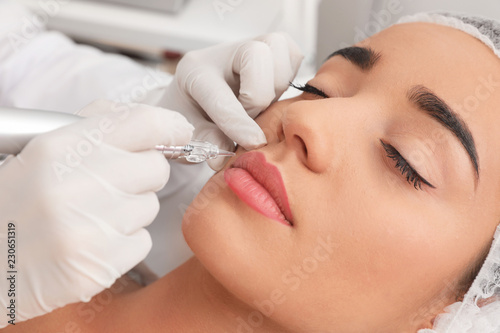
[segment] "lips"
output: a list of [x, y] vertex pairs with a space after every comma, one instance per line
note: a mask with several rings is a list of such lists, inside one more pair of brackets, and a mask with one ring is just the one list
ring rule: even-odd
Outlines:
[[239, 198], [252, 208], [263, 215], [284, 224], [289, 226], [293, 225], [293, 219], [289, 205], [286, 191], [281, 174], [277, 167], [267, 162], [263, 153], [254, 151], [242, 154], [235, 160], [231, 167], [224, 172], [224, 179], [228, 185]]

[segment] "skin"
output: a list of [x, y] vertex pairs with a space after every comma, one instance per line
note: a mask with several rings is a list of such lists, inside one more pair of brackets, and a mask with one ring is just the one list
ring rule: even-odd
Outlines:
[[[62, 331], [66, 322], [75, 321], [81, 332], [118, 331], [227, 332], [385, 332], [416, 332], [418, 328], [432, 328], [432, 321], [456, 296], [453, 290], [459, 276], [489, 242], [500, 219], [499, 137], [500, 113], [495, 111], [500, 103], [500, 84], [472, 110], [465, 108], [467, 97], [476, 95], [482, 78], [500, 81], [500, 60], [481, 42], [458, 30], [426, 23], [414, 23], [394, 26], [359, 44], [380, 53], [381, 57], [371, 70], [363, 71], [339, 55], [328, 60], [309, 83], [332, 97], [326, 99], [309, 93], [274, 104], [256, 120], [267, 135], [268, 145], [258, 149], [281, 171], [294, 219], [294, 227], [288, 227], [267, 218], [250, 208], [235, 195], [224, 181], [223, 173], [244, 150], [240, 148], [223, 170], [212, 177], [188, 209], [182, 224], [186, 240], [196, 256], [147, 288], [125, 287], [90, 320], [78, 313], [78, 304], [68, 306], [53, 313], [6, 330], [47, 328]], [[453, 107], [470, 129], [476, 144], [480, 170], [477, 180], [471, 162], [457, 138], [407, 100], [407, 90], [418, 84], [424, 85]], [[425, 185], [419, 190], [407, 182], [380, 144], [380, 140], [393, 145], [435, 189]], [[258, 308], [268, 316], [258, 314]]]
[[[494, 112], [500, 104], [500, 89], [496, 90], [472, 112], [458, 106], [456, 111], [468, 125], [475, 140], [480, 163], [480, 179], [476, 182], [472, 164], [457, 138], [432, 119], [409, 103], [405, 95], [413, 85], [425, 85], [450, 105], [461, 106], [469, 95], [474, 95], [482, 77], [500, 78], [500, 62], [490, 49], [474, 38], [455, 29], [430, 24], [418, 23], [394, 26], [359, 44], [380, 53], [380, 59], [370, 71], [363, 71], [342, 57], [335, 57], [326, 62], [309, 83], [334, 98], [325, 99], [309, 94], [272, 105], [258, 120], [268, 137], [268, 145], [260, 149], [267, 161], [277, 166], [282, 174], [294, 218], [294, 228], [286, 228], [265, 218], [251, 209], [222, 184], [220, 192], [200, 214], [187, 215], [183, 227], [186, 240], [200, 261], [214, 277], [246, 305], [269, 300], [274, 290], [282, 290], [287, 300], [276, 306], [267, 323], [275, 323], [291, 332], [414, 332], [416, 328], [431, 327], [431, 320], [456, 296], [447, 290], [456, 283], [457, 277], [491, 239], [500, 218], [499, 195], [499, 130], [500, 113]], [[403, 178], [381, 146], [380, 139], [392, 144], [405, 156], [423, 156], [423, 160], [415, 161], [417, 171], [436, 188], [422, 185], [422, 190], [417, 190]], [[319, 244], [318, 237], [331, 240], [333, 250], [326, 261], [317, 260], [317, 267], [306, 264]], [[222, 179], [224, 173], [218, 173], [210, 182]], [[203, 205], [195, 200], [191, 208]], [[305, 274], [306, 265], [312, 272]]]

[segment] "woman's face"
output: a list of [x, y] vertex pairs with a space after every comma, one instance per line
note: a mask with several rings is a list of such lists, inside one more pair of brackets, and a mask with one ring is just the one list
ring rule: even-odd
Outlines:
[[[186, 212], [183, 229], [187, 242], [207, 270], [231, 292], [252, 308], [261, 312], [287, 331], [301, 332], [406, 332], [430, 325], [430, 320], [455, 298], [453, 290], [459, 276], [490, 240], [499, 221], [500, 177], [499, 169], [500, 117], [500, 60], [481, 42], [460, 31], [432, 24], [416, 23], [394, 26], [356, 45], [373, 50], [371, 61], [366, 50], [345, 50], [326, 61], [301, 96], [273, 104], [256, 120], [267, 135], [268, 145], [249, 153], [240, 148], [224, 169], [210, 180]], [[269, 201], [255, 208], [242, 197], [260, 194], [251, 180], [248, 186], [253, 192], [240, 192], [246, 184], [239, 168], [245, 163], [236, 162], [244, 153], [259, 164], [259, 158], [276, 167], [281, 175], [293, 218], [291, 226], [259, 212]], [[258, 315], [250, 313], [242, 320], [254, 330], [260, 324]], [[260, 168], [277, 182], [271, 166], [260, 163]]]

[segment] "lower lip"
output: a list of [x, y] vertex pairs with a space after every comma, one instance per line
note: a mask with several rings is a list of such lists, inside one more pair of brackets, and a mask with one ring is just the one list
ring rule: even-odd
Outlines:
[[279, 208], [276, 202], [265, 188], [252, 177], [252, 175], [245, 170], [240, 168], [229, 168], [224, 173], [224, 178], [227, 184], [232, 190], [242, 201], [261, 214], [276, 221], [291, 227], [291, 224], [286, 219]]

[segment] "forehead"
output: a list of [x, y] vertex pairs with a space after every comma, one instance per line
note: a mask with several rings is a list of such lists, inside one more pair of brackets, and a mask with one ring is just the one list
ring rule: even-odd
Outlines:
[[[480, 165], [480, 184], [486, 182], [498, 194], [500, 187], [500, 177], [498, 176], [500, 168], [500, 115], [500, 59], [483, 43], [470, 35], [452, 28], [430, 23], [408, 23], [393, 26], [368, 39], [356, 44], [359, 46], [368, 47], [381, 55], [376, 65], [369, 71], [362, 72], [353, 66], [349, 70], [353, 71], [355, 77], [362, 77], [363, 89], [371, 89], [375, 92], [403, 96], [409, 88], [415, 85], [424, 85], [433, 91], [453, 108], [469, 126], [476, 144]], [[350, 66], [344, 66], [346, 60], [339, 57], [334, 57], [325, 63], [317, 74], [328, 74]]]

